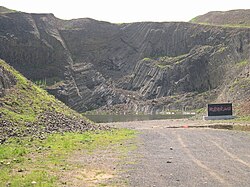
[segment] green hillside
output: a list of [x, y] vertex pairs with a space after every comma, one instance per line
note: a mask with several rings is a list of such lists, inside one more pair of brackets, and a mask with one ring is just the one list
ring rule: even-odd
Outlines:
[[221, 11], [215, 11], [209, 12], [203, 15], [198, 16], [192, 19], [190, 22], [195, 23], [209, 25], [221, 26], [228, 27], [244, 27], [249, 28], [250, 26], [250, 20], [249, 22], [250, 14], [250, 10], [248, 9], [238, 9], [240, 10]]
[[[2, 60], [0, 60], [0, 68], [2, 75], [0, 73], [0, 81], [4, 82], [0, 86], [0, 87], [4, 93], [0, 99], [0, 122], [1, 126], [0, 131], [0, 142], [3, 142], [10, 137], [16, 136], [21, 137], [29, 135], [37, 136], [42, 139], [44, 136], [43, 134], [56, 132], [75, 131], [83, 131], [97, 128], [99, 126], [93, 124], [88, 120], [76, 112], [67, 107], [66, 105], [54, 98], [54, 96], [50, 95], [45, 91], [28, 80]], [[3, 85], [8, 84], [9, 78], [5, 78], [4, 81], [5, 73], [14, 77], [16, 84], [5, 90]]]
[[7, 13], [15, 12], [17, 11], [13, 10], [6, 8], [2, 6], [0, 6], [0, 13]]

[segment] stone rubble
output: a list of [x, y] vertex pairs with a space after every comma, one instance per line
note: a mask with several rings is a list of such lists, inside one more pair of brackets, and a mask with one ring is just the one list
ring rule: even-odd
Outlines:
[[82, 133], [88, 131], [108, 130], [112, 129], [108, 126], [107, 126], [96, 124], [89, 122], [88, 123], [86, 119], [79, 117], [70, 117], [63, 114], [49, 111], [42, 114], [38, 116], [37, 121], [32, 123], [25, 123], [24, 126], [20, 127], [20, 124], [16, 124], [12, 122], [5, 121], [0, 119], [0, 144], [5, 142], [8, 138], [15, 137], [20, 137], [31, 136], [34, 138], [45, 139], [48, 134], [56, 133], [75, 132]]

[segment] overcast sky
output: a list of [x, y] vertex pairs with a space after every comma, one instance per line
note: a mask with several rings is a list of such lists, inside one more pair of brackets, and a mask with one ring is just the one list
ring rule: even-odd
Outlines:
[[0, 0], [0, 6], [4, 6], [8, 8], [30, 13], [53, 13], [57, 17], [63, 19], [83, 18], [87, 17], [99, 20], [112, 22], [115, 23], [134, 22], [143, 21], [190, 21], [193, 17], [212, 11], [228, 10], [237, 9], [250, 9], [250, 0]]

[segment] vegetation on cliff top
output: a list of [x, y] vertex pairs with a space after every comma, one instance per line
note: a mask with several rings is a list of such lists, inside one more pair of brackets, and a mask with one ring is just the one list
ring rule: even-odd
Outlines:
[[12, 10], [2, 6], [0, 6], [0, 13], [6, 13], [17, 12], [14, 10]]
[[250, 26], [249, 18], [250, 14], [250, 10], [231, 10], [229, 11], [215, 11], [209, 12], [203, 15], [198, 16], [189, 21], [192, 23], [195, 23], [207, 25], [211, 25], [227, 27], [236, 27], [249, 28]]

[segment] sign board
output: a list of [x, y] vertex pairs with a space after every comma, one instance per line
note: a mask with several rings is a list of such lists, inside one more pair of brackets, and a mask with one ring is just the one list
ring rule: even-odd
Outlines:
[[208, 104], [208, 116], [219, 116], [232, 115], [232, 103], [226, 103], [222, 104]]

